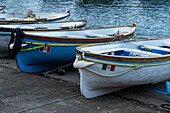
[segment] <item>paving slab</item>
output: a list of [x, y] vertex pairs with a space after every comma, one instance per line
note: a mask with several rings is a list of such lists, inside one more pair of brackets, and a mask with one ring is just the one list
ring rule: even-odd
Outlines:
[[[49, 73], [44, 76], [38, 73], [26, 73], [22, 72], [18, 69], [15, 60], [16, 59], [0, 58], [0, 113], [71, 113], [130, 113], [166, 113], [170, 112], [170, 110], [161, 107], [162, 104], [169, 104], [167, 100], [168, 99], [166, 95], [156, 93], [143, 87], [144, 86], [133, 87], [122, 90], [105, 95], [92, 99], [87, 99], [82, 96], [79, 89], [79, 74], [77, 69], [71, 68], [66, 69], [67, 72], [65, 76], [58, 75], [56, 71]], [[165, 89], [165, 83], [161, 83], [151, 87], [161, 88], [159, 89]]]

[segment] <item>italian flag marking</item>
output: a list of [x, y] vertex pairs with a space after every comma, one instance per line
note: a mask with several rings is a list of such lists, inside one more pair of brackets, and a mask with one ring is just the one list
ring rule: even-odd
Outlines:
[[115, 70], [115, 66], [114, 65], [110, 65], [104, 64], [103, 63], [102, 70], [114, 71]]
[[51, 47], [50, 46], [46, 46], [42, 48], [40, 48], [41, 53], [42, 52], [50, 53], [51, 51]]

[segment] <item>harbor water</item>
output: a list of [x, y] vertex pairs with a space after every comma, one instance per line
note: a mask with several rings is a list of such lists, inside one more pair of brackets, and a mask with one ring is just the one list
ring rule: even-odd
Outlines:
[[87, 19], [88, 23], [86, 27], [88, 28], [97, 27], [119, 26], [127, 25], [131, 25], [132, 23], [136, 23], [136, 27], [137, 31], [136, 34], [136, 38], [152, 38], [169, 37], [170, 35], [170, 5], [170, 0], [0, 0], [1, 4], [0, 5], [5, 5], [7, 6], [6, 13], [13, 13], [11, 12], [20, 13], [28, 11], [26, 10], [31, 10], [36, 13], [57, 13], [70, 11], [71, 15], [70, 20], [81, 20], [85, 18]]

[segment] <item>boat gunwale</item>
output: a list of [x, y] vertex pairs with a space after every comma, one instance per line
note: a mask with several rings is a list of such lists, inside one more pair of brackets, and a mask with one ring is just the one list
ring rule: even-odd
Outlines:
[[158, 38], [144, 39], [134, 40], [130, 40], [120, 41], [107, 43], [95, 44], [85, 45], [77, 47], [76, 50], [77, 54], [78, 54], [83, 57], [85, 57], [85, 56], [99, 59], [106, 60], [121, 62], [128, 63], [149, 63], [164, 62], [170, 61], [170, 54], [166, 55], [162, 55], [150, 56], [145, 56], [139, 57], [141, 56], [136, 57], [135, 55], [135, 57], [131, 56], [118, 56], [114, 55], [110, 56], [112, 55], [99, 54], [86, 51], [83, 51], [81, 48], [93, 46], [98, 45], [103, 45], [112, 44], [121, 43], [130, 42], [141, 41], [154, 40], [165, 39], [169, 39], [170, 37], [165, 37], [163, 38]]
[[[57, 28], [53, 29], [34, 29], [36, 28], [32, 29], [27, 29], [23, 28], [23, 30], [21, 27], [22, 31], [27, 31], [32, 32], [36, 31], [40, 32], [49, 31], [60, 31], [65, 29], [64, 27], [63, 29], [61, 28], [55, 29]], [[82, 23], [74, 27], [76, 28], [80, 28], [84, 27], [87, 23], [87, 21], [86, 20], [83, 20], [79, 21], [66, 21], [66, 23], [77, 22], [82, 22]], [[0, 26], [0, 31], [8, 32], [12, 32], [14, 29], [15, 28], [1, 27]], [[43, 25], [46, 24], [50, 24], [57, 23], [55, 24], [60, 23], [65, 23], [63, 22], [52, 22], [48, 23], [43, 23]], [[24, 24], [16, 24], [19, 25], [26, 25]], [[65, 28], [68, 29], [73, 29], [71, 28]], [[36, 24], [38, 24], [37, 22]], [[14, 23], [13, 25], [15, 25]], [[39, 25], [41, 25], [40, 23]]]
[[[1, 23], [0, 24], [3, 25], [19, 25], [32, 24], [40, 24], [38, 23], [42, 24], [39, 22], [32, 21], [32, 23], [22, 22], [24, 23], [11, 23], [7, 24], [3, 23], [5, 24]], [[72, 21], [61, 21], [49, 22], [53, 24], [54, 23], [66, 23], [69, 22], [67, 23], [72, 22], [82, 22], [87, 23], [87, 20], [85, 18], [84, 20]], [[45, 24], [50, 24], [48, 22], [46, 23], [42, 23]]]
[[[0, 24], [5, 23], [3, 22], [8, 23], [24, 23], [25, 22], [29, 23], [36, 22], [48, 22], [58, 20], [63, 19], [70, 16], [70, 13], [66, 12], [68, 13], [62, 13], [65, 14], [65, 15], [63, 15], [57, 18], [57, 17], [55, 18], [51, 18], [47, 19], [49, 18], [45, 18], [30, 20], [0, 20]], [[67, 14], [68, 15], [66, 15], [66, 14]]]
[[[66, 31], [76, 31], [83, 30], [81, 31], [86, 30], [92, 30], [101, 29], [105, 29], [116, 28], [127, 27], [131, 27], [135, 29], [133, 30], [130, 32], [134, 31], [135, 31], [135, 30], [136, 25], [126, 25], [124, 26], [118, 26], [106, 27], [92, 28], [78, 29], [73, 29], [65, 30]], [[35, 30], [35, 32], [36, 32], [36, 31]], [[26, 33], [26, 32], [25, 31], [25, 33]], [[63, 31], [64, 31], [64, 30], [63, 30]]]
[[[79, 29], [80, 28], [76, 29], [69, 29], [57, 30], [60, 31], [80, 31], [89, 30], [104, 29], [114, 28], [127, 27], [132, 27], [132, 30], [129, 32], [124, 34], [118, 35], [120, 36], [113, 35], [113, 37], [99, 38], [81, 38], [81, 35], [80, 38], [67, 38], [53, 37], [41, 36], [26, 34], [25, 33], [24, 38], [39, 40], [46, 41], [61, 42], [70, 42], [79, 43], [77, 42], [82, 43], [93, 43], [106, 42], [113, 41], [114, 38], [115, 37], [116, 37], [115, 39], [114, 41], [119, 40], [123, 40], [127, 38], [131, 38], [129, 37], [132, 36], [135, 32], [136, 28], [135, 30], [135, 25], [129, 25], [125, 26], [121, 26], [107, 27], [95, 28]], [[32, 31], [35, 32], [37, 31]], [[23, 32], [26, 33], [28, 32]]]

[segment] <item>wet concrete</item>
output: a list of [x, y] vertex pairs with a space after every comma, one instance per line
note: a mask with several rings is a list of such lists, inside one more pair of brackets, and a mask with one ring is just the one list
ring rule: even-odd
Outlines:
[[[6, 58], [0, 58], [0, 113], [166, 113], [170, 112], [170, 109], [166, 109], [161, 107], [162, 104], [169, 104], [167, 95], [159, 94], [145, 88], [141, 87], [133, 87], [105, 95], [92, 99], [87, 99], [82, 96], [79, 89], [79, 74], [77, 70], [73, 68], [68, 68], [65, 76], [60, 76], [54, 71], [44, 75], [39, 73], [26, 73], [22, 72], [17, 68], [15, 60]], [[152, 87], [155, 87], [161, 89], [165, 89], [165, 85], [164, 82]]]

